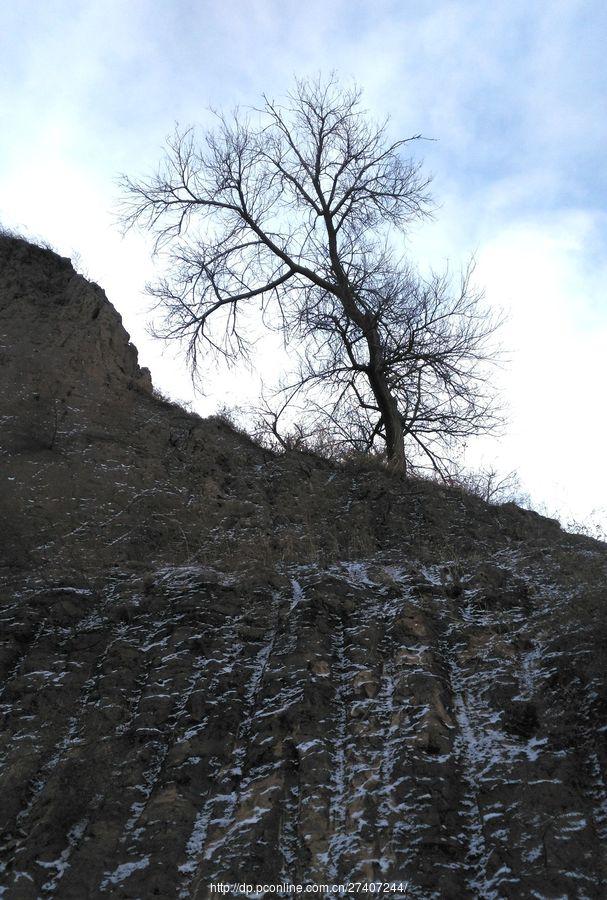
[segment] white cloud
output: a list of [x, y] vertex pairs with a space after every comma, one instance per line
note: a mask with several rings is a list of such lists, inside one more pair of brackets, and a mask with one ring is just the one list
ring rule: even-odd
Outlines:
[[602, 413], [607, 343], [607, 319], [597, 313], [599, 299], [592, 284], [584, 275], [585, 247], [598, 226], [592, 215], [571, 212], [550, 223], [522, 223], [500, 231], [478, 250], [478, 275], [491, 299], [510, 313], [503, 341], [514, 350], [503, 384], [510, 408], [511, 426], [506, 439], [499, 442], [499, 452], [507, 467], [516, 467], [535, 498], [555, 508], [565, 503], [578, 516], [585, 516], [598, 506], [607, 508], [607, 498], [602, 471], [607, 439], [607, 424]]

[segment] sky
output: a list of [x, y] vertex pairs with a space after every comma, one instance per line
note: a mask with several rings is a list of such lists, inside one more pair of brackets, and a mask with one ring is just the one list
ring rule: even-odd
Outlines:
[[[245, 370], [207, 372], [197, 393], [193, 390], [182, 355], [148, 336], [149, 302], [143, 287], [162, 270], [144, 235], [122, 235], [116, 224], [117, 178], [122, 172], [134, 177], [150, 174], [161, 158], [164, 139], [176, 124], [206, 124], [210, 109], [257, 103], [263, 91], [279, 99], [295, 78], [333, 71], [363, 87], [365, 105], [377, 117], [389, 116], [394, 138], [420, 133], [427, 137], [416, 152], [433, 178], [436, 215], [409, 236], [410, 253], [422, 266], [457, 268], [475, 255], [477, 279], [490, 303], [508, 315], [501, 337], [509, 361], [497, 377], [508, 413], [508, 424], [500, 439], [484, 440], [468, 448], [469, 465], [496, 465], [504, 472], [514, 469], [536, 506], [569, 522], [607, 522], [605, 372], [607, 357], [607, 166], [607, 65], [603, 59], [607, 30], [607, 5], [600, 0], [457, 0], [347, 0], [222, 0], [55, 0], [6, 4], [0, 36], [0, 225], [47, 242], [105, 289], [161, 391], [206, 415], [223, 405], [238, 406], [254, 400], [255, 378]], [[267, 377], [272, 361], [258, 360]]]

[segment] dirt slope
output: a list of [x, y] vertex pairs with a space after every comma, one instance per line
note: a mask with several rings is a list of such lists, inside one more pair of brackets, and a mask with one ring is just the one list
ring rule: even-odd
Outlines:
[[420, 482], [400, 482], [371, 467], [336, 468], [311, 456], [272, 456], [219, 420], [202, 420], [156, 398], [117, 314], [101, 290], [75, 274], [69, 261], [13, 238], [0, 238], [0, 386], [2, 527], [0, 805], [0, 881], [6, 898], [207, 898], [213, 881], [319, 884], [353, 881], [408, 882], [407, 898], [602, 897], [607, 893], [605, 545], [562, 533], [556, 523], [512, 506], [488, 507], [475, 498]]

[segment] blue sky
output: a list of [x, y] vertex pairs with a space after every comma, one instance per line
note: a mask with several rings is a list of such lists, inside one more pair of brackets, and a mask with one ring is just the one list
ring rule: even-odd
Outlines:
[[433, 178], [438, 215], [411, 237], [411, 250], [423, 264], [462, 263], [473, 252], [490, 301], [505, 308], [510, 317], [502, 340], [511, 351], [511, 364], [502, 379], [512, 421], [507, 435], [497, 443], [471, 448], [471, 460], [496, 458], [504, 468], [516, 468], [536, 500], [580, 518], [607, 504], [603, 462], [607, 437], [603, 398], [607, 352], [606, 227], [607, 66], [603, 58], [607, 32], [607, 5], [597, 0], [414, 2], [340, 2], [215, 2], [175, 0], [113, 0], [34, 2], [23, 0], [4, 9], [0, 42], [0, 223], [46, 239], [64, 254], [80, 253], [82, 267], [107, 290], [160, 387], [174, 396], [192, 400], [202, 412], [246, 398], [251, 379], [242, 371], [207, 379], [205, 399], [194, 396], [180, 360], [154, 343], [145, 333], [147, 301], [142, 287], [154, 274], [145, 239], [132, 235], [123, 240], [112, 223], [116, 175], [147, 173], [159, 160], [163, 139], [175, 123], [205, 122], [208, 108], [255, 103], [262, 91], [279, 96], [297, 76], [335, 69], [344, 79], [354, 77], [364, 89], [367, 107], [378, 116], [389, 114], [395, 137], [421, 132], [432, 140], [418, 147]]

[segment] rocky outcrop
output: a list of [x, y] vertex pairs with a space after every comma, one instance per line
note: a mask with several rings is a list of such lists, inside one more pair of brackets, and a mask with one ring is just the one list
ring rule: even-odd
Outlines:
[[61, 402], [98, 394], [97, 400], [105, 400], [108, 394], [117, 395], [134, 387], [149, 392], [152, 388], [149, 370], [138, 367], [137, 352], [122, 325], [121, 318], [100, 287], [75, 272], [70, 260], [19, 239], [0, 236], [0, 276], [2, 283], [0, 310], [0, 339], [3, 348], [2, 361], [3, 386], [12, 387], [13, 397], [26, 398], [28, 391], [38, 394], [43, 386]]
[[[5, 897], [207, 898], [214, 883], [393, 884], [392, 898], [604, 897], [607, 887], [605, 848], [607, 829], [604, 583], [607, 558], [605, 545], [562, 533], [557, 524], [511, 505], [493, 508], [468, 495], [424, 482], [401, 482], [372, 466], [337, 467], [301, 454], [273, 456], [219, 420], [203, 421], [155, 397], [143, 382], [119, 319], [101, 293], [49, 252], [6, 239], [0, 248], [0, 319], [5, 337], [0, 375], [8, 409], [3, 418], [3, 505], [5, 520], [1, 632], [0, 857]], [[38, 428], [21, 392], [41, 390], [50, 371], [66, 408], [51, 441], [18, 438]], [[36, 333], [29, 350], [25, 320]]]

